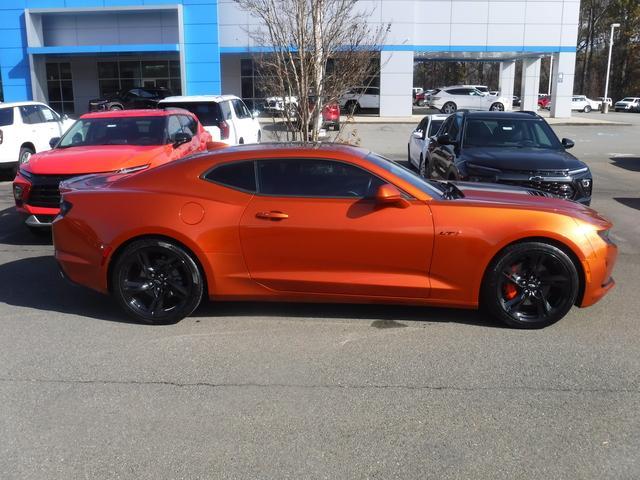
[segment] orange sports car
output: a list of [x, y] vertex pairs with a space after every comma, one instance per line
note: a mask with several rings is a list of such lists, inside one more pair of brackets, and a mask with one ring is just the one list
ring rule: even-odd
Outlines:
[[390, 303], [468, 308], [483, 307], [510, 326], [531, 328], [547, 326], [563, 317], [573, 305], [585, 307], [597, 302], [614, 284], [611, 274], [618, 251], [609, 238], [611, 223], [589, 208], [533, 190], [487, 184], [428, 181], [391, 161], [365, 150], [343, 145], [318, 146], [263, 144], [218, 149], [136, 173], [92, 175], [62, 183], [62, 211], [53, 224], [55, 255], [65, 276], [72, 281], [113, 296], [126, 312], [142, 322], [173, 323], [192, 313], [205, 295], [214, 300], [276, 300], [321, 302]]

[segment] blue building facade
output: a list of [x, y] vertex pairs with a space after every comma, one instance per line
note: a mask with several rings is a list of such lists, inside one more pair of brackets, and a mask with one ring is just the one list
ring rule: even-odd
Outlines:
[[218, 0], [1, 0], [0, 5], [0, 68], [4, 101], [41, 100], [66, 113], [83, 113], [88, 100], [122, 88], [141, 87], [169, 87], [175, 94], [221, 94], [220, 53], [218, 34]]

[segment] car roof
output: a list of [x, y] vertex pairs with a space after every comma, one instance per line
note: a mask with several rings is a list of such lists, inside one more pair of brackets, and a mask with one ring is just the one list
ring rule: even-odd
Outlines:
[[328, 152], [349, 155], [364, 158], [371, 152], [367, 149], [351, 145], [338, 143], [321, 143], [289, 142], [265, 142], [257, 144], [244, 144], [226, 147], [218, 150], [209, 151], [208, 154], [216, 154], [225, 155], [236, 153], [249, 154], [258, 153], [259, 156], [272, 156], [281, 153], [288, 156], [294, 151], [303, 155], [306, 153], [313, 153], [312, 157], [317, 157], [319, 152]]
[[490, 119], [494, 120], [497, 119], [542, 120], [544, 119], [533, 111], [517, 111], [513, 112], [495, 111], [464, 111], [459, 113], [469, 118]]
[[163, 99], [158, 103], [182, 102], [180, 103], [199, 102], [201, 103], [206, 102], [219, 102], [231, 100], [239, 99], [239, 97], [232, 95], [194, 95], [190, 96], [170, 96]]
[[0, 108], [9, 108], [22, 106], [31, 105], [46, 105], [46, 104], [42, 102], [32, 101], [24, 101], [20, 102], [0, 102]]
[[[116, 110], [97, 112], [91, 112], [83, 114], [80, 118], [84, 119], [87, 118], [120, 118], [143, 117], [166, 117], [177, 112], [174, 110], [152, 109], [134, 109], [130, 110]], [[185, 109], [184, 114], [188, 113]]]

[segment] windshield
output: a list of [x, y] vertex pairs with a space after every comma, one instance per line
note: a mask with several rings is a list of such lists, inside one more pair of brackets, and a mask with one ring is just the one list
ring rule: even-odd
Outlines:
[[218, 126], [222, 120], [222, 112], [219, 104], [215, 102], [161, 102], [161, 107], [165, 109], [185, 109], [196, 115], [200, 122], [204, 126]]
[[464, 148], [483, 147], [506, 147], [554, 149], [561, 149], [562, 147], [557, 137], [546, 122], [536, 120], [520, 119], [504, 119], [498, 120], [477, 118], [467, 120], [464, 133], [463, 144]]
[[635, 100], [635, 98], [631, 97], [627, 97], [622, 100], [622, 101], [627, 102], [634, 102]]
[[91, 118], [77, 120], [61, 140], [57, 148], [65, 148], [83, 146], [110, 145], [137, 145], [141, 146], [162, 145], [166, 143], [166, 117], [160, 116], [147, 117]]
[[427, 180], [410, 170], [393, 161], [374, 153], [370, 153], [366, 158], [373, 163], [414, 186], [415, 187], [431, 196], [437, 195], [441, 197], [444, 195], [444, 191], [440, 185], [435, 182]]

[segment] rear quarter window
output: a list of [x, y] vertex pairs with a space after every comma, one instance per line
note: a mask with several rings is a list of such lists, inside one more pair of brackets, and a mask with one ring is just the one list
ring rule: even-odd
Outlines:
[[253, 193], [256, 193], [256, 182], [254, 161], [244, 161], [225, 164], [215, 167], [204, 175], [204, 179], [215, 183], [235, 189]]
[[1, 109], [0, 110], [0, 126], [4, 126], [13, 125], [14, 121], [14, 108], [3, 108]]

